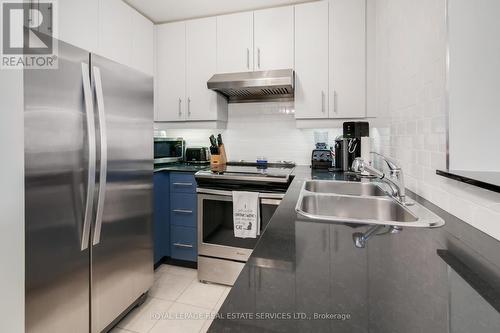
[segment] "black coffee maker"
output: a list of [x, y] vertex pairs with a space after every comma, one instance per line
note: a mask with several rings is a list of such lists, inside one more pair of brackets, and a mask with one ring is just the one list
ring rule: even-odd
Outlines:
[[339, 170], [348, 171], [351, 167], [353, 162], [357, 157], [361, 157], [361, 137], [369, 137], [369, 122], [343, 122], [343, 137], [336, 140], [335, 145], [335, 168]]

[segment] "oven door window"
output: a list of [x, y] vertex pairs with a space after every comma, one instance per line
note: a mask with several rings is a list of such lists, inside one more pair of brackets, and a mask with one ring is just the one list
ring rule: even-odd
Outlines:
[[[202, 199], [202, 231], [203, 243], [215, 245], [239, 248], [254, 249], [259, 237], [255, 238], [238, 238], [234, 236], [233, 223], [233, 208], [232, 197], [216, 196], [208, 196]], [[279, 204], [279, 200], [260, 199], [261, 228], [261, 234], [269, 222]]]

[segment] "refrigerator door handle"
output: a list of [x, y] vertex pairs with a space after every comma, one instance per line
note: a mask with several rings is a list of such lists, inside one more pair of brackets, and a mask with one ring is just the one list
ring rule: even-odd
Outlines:
[[99, 245], [102, 226], [103, 212], [105, 197], [107, 170], [107, 139], [105, 115], [104, 100], [101, 76], [99, 67], [94, 66], [93, 70], [96, 96], [98, 113], [98, 119], [100, 134], [100, 164], [98, 198], [95, 228], [93, 238], [93, 245]]
[[87, 126], [88, 164], [87, 187], [85, 208], [83, 228], [81, 242], [81, 252], [88, 248], [93, 207], [95, 184], [96, 162], [96, 138], [94, 118], [93, 100], [90, 81], [90, 74], [89, 65], [86, 63], [81, 63], [82, 77], [85, 109]]

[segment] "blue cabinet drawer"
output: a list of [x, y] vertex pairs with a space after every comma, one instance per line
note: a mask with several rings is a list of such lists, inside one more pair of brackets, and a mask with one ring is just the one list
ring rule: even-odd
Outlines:
[[175, 259], [191, 261], [197, 261], [197, 235], [196, 228], [177, 226], [171, 226], [171, 257]]
[[170, 178], [170, 191], [174, 193], [196, 193], [196, 182], [193, 174], [189, 173], [171, 173]]
[[197, 203], [197, 198], [195, 194], [171, 193], [170, 204], [170, 220], [171, 224], [180, 226], [197, 227], [197, 211], [196, 207]]

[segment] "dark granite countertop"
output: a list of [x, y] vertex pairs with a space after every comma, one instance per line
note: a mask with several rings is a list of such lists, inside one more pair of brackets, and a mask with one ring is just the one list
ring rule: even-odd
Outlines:
[[168, 171], [175, 172], [189, 172], [194, 173], [201, 170], [209, 169], [211, 165], [207, 164], [192, 164], [181, 162], [177, 163], [156, 164], [154, 166], [154, 172]]
[[383, 333], [440, 332], [500, 332], [500, 242], [476, 229], [420, 197], [410, 193], [411, 197], [443, 218], [447, 222], [444, 227], [437, 229], [404, 228], [400, 234], [377, 235], [371, 238], [363, 250], [353, 245], [352, 233], [365, 231], [370, 227], [314, 222], [297, 216], [294, 209], [303, 182], [307, 179], [345, 179], [350, 177], [342, 173], [313, 172], [307, 167], [297, 167], [294, 172], [295, 177], [286, 195], [210, 327], [209, 332], [378, 332]]

